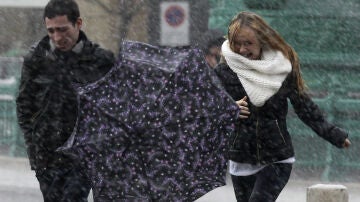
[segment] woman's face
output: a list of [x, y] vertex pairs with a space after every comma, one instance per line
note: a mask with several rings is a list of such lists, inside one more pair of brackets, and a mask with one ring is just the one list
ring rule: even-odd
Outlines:
[[256, 60], [260, 59], [261, 55], [261, 45], [254, 31], [250, 28], [245, 26], [240, 29], [240, 30], [234, 38], [233, 44], [231, 48], [232, 50], [233, 51], [247, 58], [252, 60]]

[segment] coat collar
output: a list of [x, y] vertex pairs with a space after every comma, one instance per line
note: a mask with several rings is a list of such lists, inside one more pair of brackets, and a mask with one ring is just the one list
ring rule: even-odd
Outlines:
[[[55, 46], [51, 41], [49, 37], [50, 36], [46, 36], [42, 39], [32, 47], [34, 56], [43, 57], [47, 57], [54, 60], [56, 59], [56, 56], [54, 52], [55, 50]], [[83, 31], [80, 30], [79, 36], [79, 40], [72, 50], [74, 53], [79, 54], [84, 51], [88, 45], [89, 41], [86, 35]]]

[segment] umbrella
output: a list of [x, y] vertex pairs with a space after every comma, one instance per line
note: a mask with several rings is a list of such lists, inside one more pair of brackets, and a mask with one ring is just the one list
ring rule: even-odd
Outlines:
[[66, 143], [60, 150], [73, 156], [80, 161], [92, 182], [95, 201], [193, 201], [217, 187], [225, 185], [227, 136], [232, 132], [239, 113], [239, 109], [229, 95], [225, 92], [216, 76], [204, 62], [202, 52], [197, 49], [186, 47], [177, 48], [159, 47], [139, 42], [125, 41], [122, 46], [119, 60], [106, 76], [95, 82], [78, 88], [78, 96], [79, 110], [77, 122], [73, 133]]

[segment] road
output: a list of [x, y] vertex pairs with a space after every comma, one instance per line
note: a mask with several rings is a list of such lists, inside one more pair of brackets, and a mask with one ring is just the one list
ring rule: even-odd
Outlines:
[[[30, 167], [26, 158], [13, 158], [4, 156], [0, 156], [0, 202], [41, 202], [42, 198], [38, 183], [35, 177], [35, 173], [29, 169]], [[295, 179], [291, 178], [289, 182], [278, 198], [277, 202], [306, 202], [306, 191], [307, 187], [320, 183], [325, 184], [324, 182]], [[228, 180], [228, 184], [226, 186], [220, 187], [210, 192], [197, 200], [195, 202], [236, 202], [230, 180]], [[341, 184], [348, 188], [347, 189], [349, 194], [349, 202], [360, 202], [360, 183], [336, 183], [332, 182], [332, 184]], [[89, 196], [89, 202], [93, 201], [91, 196]]]

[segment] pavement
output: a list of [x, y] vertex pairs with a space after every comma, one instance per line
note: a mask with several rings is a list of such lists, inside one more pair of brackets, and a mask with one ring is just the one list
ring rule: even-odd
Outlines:
[[[30, 170], [28, 159], [24, 158], [15, 158], [4, 156], [0, 156], [0, 202], [39, 202], [43, 201], [39, 186], [34, 171]], [[278, 198], [277, 202], [306, 202], [306, 191], [308, 187], [317, 184], [330, 184], [319, 180], [305, 180], [295, 177], [291, 177], [289, 182], [284, 189]], [[236, 202], [230, 178], [227, 178], [227, 185], [216, 189], [210, 192], [197, 200], [195, 202]], [[339, 183], [331, 182], [331, 184], [340, 184], [346, 187], [349, 194], [349, 202], [360, 202], [360, 182], [356, 183]], [[90, 193], [89, 202], [93, 201]]]

